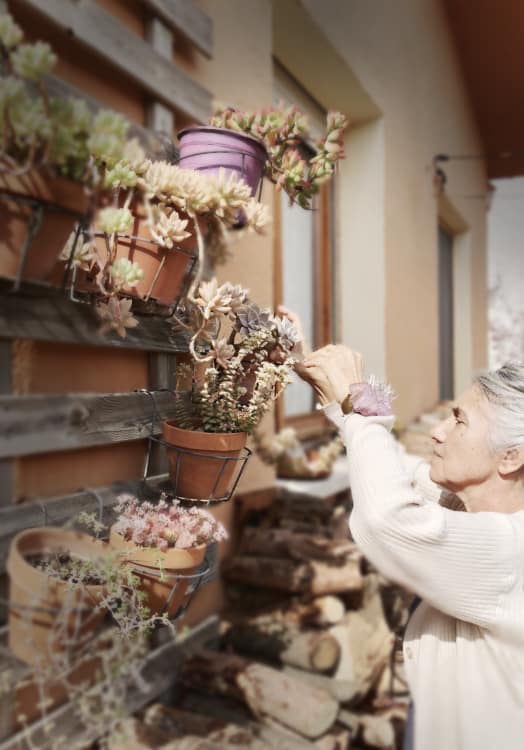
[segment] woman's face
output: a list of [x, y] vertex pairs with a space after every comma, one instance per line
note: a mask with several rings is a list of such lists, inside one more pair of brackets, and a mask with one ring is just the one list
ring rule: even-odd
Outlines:
[[477, 386], [471, 386], [456, 402], [449, 417], [438, 424], [431, 433], [433, 441], [433, 455], [431, 461], [430, 476], [433, 481], [456, 494], [468, 486], [482, 484], [497, 474], [497, 457], [490, 449], [488, 442], [489, 420], [491, 406]]

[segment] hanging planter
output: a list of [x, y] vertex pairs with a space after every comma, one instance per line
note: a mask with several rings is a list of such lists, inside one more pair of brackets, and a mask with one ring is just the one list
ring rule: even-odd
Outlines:
[[222, 168], [235, 173], [249, 185], [253, 196], [258, 194], [261, 181], [267, 158], [266, 148], [260, 140], [249, 135], [222, 128], [206, 126], [194, 126], [181, 130], [178, 134], [180, 145], [179, 165], [185, 169], [192, 169], [216, 174]]
[[0, 275], [15, 280], [15, 290], [23, 280], [56, 282], [51, 272], [76, 222], [87, 223], [103, 169], [114, 166], [122, 158], [128, 122], [121, 115], [103, 109], [92, 115], [83, 100], [52, 95], [47, 89], [46, 78], [56, 65], [57, 57], [47, 43], [40, 41], [30, 44], [24, 43], [22, 30], [7, 12], [1, 15], [0, 66], [2, 73], [2, 152], [0, 158]]
[[193, 575], [204, 561], [207, 545], [204, 544], [187, 549], [172, 548], [162, 551], [156, 548], [141, 547], [126, 539], [111, 527], [109, 544], [114, 551], [118, 553], [122, 560], [131, 566], [135, 575], [140, 579], [142, 591], [146, 594], [145, 603], [151, 614], [164, 615], [173, 618], [184, 604]]
[[42, 168], [34, 168], [20, 175], [0, 170], [0, 276], [18, 280], [45, 281], [51, 272], [63, 247], [77, 222], [86, 220], [89, 211], [90, 197], [81, 183], [70, 179], [49, 174]]
[[146, 604], [153, 614], [175, 617], [188, 605], [189, 587], [193, 582], [193, 591], [198, 587], [206, 570], [201, 569], [208, 545], [227, 538], [226, 529], [207, 510], [199, 508], [187, 508], [181, 505], [178, 500], [169, 501], [164, 493], [156, 503], [139, 501], [134, 495], [120, 495], [116, 508], [117, 520], [110, 530], [110, 546], [120, 558], [132, 567], [134, 573], [140, 578], [142, 591], [146, 594]]
[[[176, 307], [187, 288], [196, 262], [196, 242], [193, 233], [189, 238], [179, 241], [171, 247], [164, 247], [153, 238], [144, 204], [134, 200], [131, 205], [132, 224], [128, 233], [116, 233], [112, 236], [99, 232], [95, 232], [97, 252], [102, 269], [110, 261], [110, 268], [118, 268], [118, 264], [127, 261], [137, 265], [140, 270], [140, 278], [133, 281], [132, 285], [124, 284], [120, 291], [131, 297], [136, 297], [146, 300], [152, 299], [163, 305]], [[88, 286], [76, 285], [80, 290], [93, 291], [92, 283]]]
[[162, 426], [164, 443], [167, 450], [170, 477], [175, 495], [180, 499], [222, 501], [230, 499], [239, 480], [249, 454], [243, 456], [247, 438], [246, 432], [216, 433], [184, 429], [177, 426], [174, 421], [163, 421]]
[[62, 556], [66, 558], [87, 561], [99, 559], [107, 553], [104, 545], [89, 535], [59, 528], [42, 527], [26, 530], [15, 536], [10, 547], [6, 567], [10, 580], [9, 599], [9, 648], [22, 661], [33, 666], [53, 664], [60, 655], [77, 651], [90, 639], [105, 615], [105, 610], [98, 607], [104, 595], [103, 583], [74, 583], [70, 580], [62, 580], [49, 574], [41, 562]]

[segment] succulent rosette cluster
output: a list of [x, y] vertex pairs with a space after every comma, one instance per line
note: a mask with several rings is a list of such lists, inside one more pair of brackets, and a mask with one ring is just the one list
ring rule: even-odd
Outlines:
[[244, 133], [254, 137], [263, 142], [268, 155], [265, 170], [266, 175], [276, 184], [277, 188], [285, 190], [292, 200], [304, 208], [311, 208], [312, 197], [319, 191], [321, 186], [332, 177], [337, 162], [344, 157], [343, 134], [348, 125], [347, 117], [338, 112], [329, 112], [327, 116], [325, 136], [315, 144], [315, 154], [310, 158], [306, 157], [302, 145], [309, 141], [309, 129], [307, 119], [295, 106], [285, 108], [269, 108], [254, 112], [248, 111], [240, 111], [230, 107], [217, 110], [209, 122], [212, 126]]
[[219, 286], [217, 279], [200, 284], [192, 301], [187, 304], [185, 312], [190, 321], [181, 324], [192, 331], [190, 352], [195, 362], [207, 364], [202, 383], [193, 383], [192, 414], [179, 414], [178, 425], [188, 428], [194, 426], [208, 432], [251, 432], [291, 380], [294, 362], [293, 351], [299, 339], [298, 331], [288, 319], [274, 316], [269, 309], [262, 308], [248, 299], [248, 290], [228, 282]]
[[126, 540], [138, 546], [158, 549], [164, 551], [170, 548], [186, 549], [227, 539], [227, 533], [223, 524], [216, 520], [210, 512], [202, 508], [184, 506], [176, 499], [169, 501], [163, 493], [158, 502], [140, 502], [134, 495], [124, 494], [119, 496], [115, 510], [119, 517], [112, 529]]
[[121, 159], [126, 138], [127, 124], [125, 118], [114, 112], [104, 109], [93, 115], [83, 100], [70, 97], [53, 97], [48, 94], [45, 78], [55, 67], [57, 59], [49, 44], [41, 41], [25, 44], [22, 30], [9, 14], [0, 14], [0, 67], [2, 74], [0, 81], [0, 131], [2, 135], [2, 148], [0, 156], [0, 170], [20, 175], [36, 167], [46, 168], [52, 173], [93, 186], [99, 176], [96, 167], [97, 158], [111, 163]]
[[[227, 228], [237, 224], [240, 212], [246, 219], [246, 230], [261, 233], [269, 220], [269, 208], [253, 199], [248, 185], [235, 174], [222, 169], [215, 175], [182, 168], [168, 162], [148, 159], [135, 138], [125, 143], [121, 160], [110, 165], [104, 165], [101, 170], [107, 205], [98, 212], [93, 229], [93, 236], [104, 235], [106, 250], [102, 258], [95, 241], [81, 244], [81, 250], [73, 255], [72, 266], [90, 272], [103, 298], [98, 305], [99, 316], [103, 319], [105, 331], [111, 328], [109, 313], [117, 307], [108, 303], [108, 298], [116, 296], [121, 297], [135, 288], [144, 276], [139, 260], [117, 259], [117, 248], [120, 235], [131, 235], [134, 225], [134, 212], [140, 210], [146, 217], [145, 222], [155, 243], [168, 250], [175, 250], [192, 237], [198, 252], [198, 268], [202, 270], [204, 262], [204, 246], [203, 225], [207, 235], [223, 238]], [[121, 332], [122, 328], [117, 315], [112, 329]], [[62, 259], [68, 259], [71, 249], [71, 244], [63, 250]]]

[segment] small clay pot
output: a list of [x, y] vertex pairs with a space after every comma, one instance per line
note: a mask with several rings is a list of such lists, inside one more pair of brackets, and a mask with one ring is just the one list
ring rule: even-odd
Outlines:
[[164, 551], [153, 548], [140, 547], [132, 542], [127, 541], [111, 527], [109, 544], [112, 549], [118, 553], [122, 560], [131, 565], [135, 574], [140, 578], [142, 590], [146, 593], [147, 599], [146, 603], [152, 614], [166, 614], [170, 617], [174, 617], [183, 605], [191, 579], [187, 578], [181, 578], [180, 574], [189, 575], [195, 572], [204, 560], [207, 544], [187, 549], [170, 548]]
[[[117, 235], [117, 243], [115, 259], [125, 258], [139, 264], [144, 274], [143, 279], [135, 286], [123, 289], [126, 294], [133, 297], [152, 299], [163, 305], [172, 305], [179, 299], [188, 280], [195, 257], [196, 239], [190, 223], [191, 236], [170, 249], [159, 245], [153, 240], [144, 207], [138, 202], [134, 202], [129, 206], [135, 220], [128, 236], [121, 234]], [[97, 234], [96, 245], [103, 267], [109, 255], [105, 237]], [[76, 287], [82, 291], [92, 291], [92, 287], [84, 289], [81, 284]]]
[[38, 167], [22, 175], [18, 176], [5, 172], [0, 172], [0, 276], [14, 279], [18, 274], [24, 242], [28, 234], [32, 211], [31, 203], [16, 201], [17, 197], [32, 199], [40, 202], [43, 207], [40, 223], [29, 246], [21, 276], [22, 280], [45, 281], [51, 273], [59, 255], [63, 248], [76, 223], [88, 214], [90, 203], [90, 197], [81, 183], [66, 178], [53, 176]]
[[8, 643], [11, 650], [19, 659], [32, 666], [39, 666], [56, 663], [57, 655], [67, 651], [73, 653], [87, 642], [105, 615], [105, 610], [96, 608], [104, 594], [104, 585], [76, 585], [72, 587], [69, 582], [50, 577], [43, 571], [36, 568], [26, 559], [30, 556], [67, 552], [74, 558], [92, 560], [108, 554], [107, 545], [86, 534], [60, 528], [40, 527], [22, 531], [14, 537], [10, 547], [6, 567], [9, 577], [9, 632]]
[[200, 500], [228, 500], [233, 484], [240, 467], [239, 457], [247, 442], [247, 432], [227, 433], [211, 433], [195, 430], [188, 430], [177, 427], [174, 421], [164, 421], [162, 425], [163, 433], [163, 440], [171, 446], [167, 448], [170, 478], [173, 483], [176, 496], [180, 498]]

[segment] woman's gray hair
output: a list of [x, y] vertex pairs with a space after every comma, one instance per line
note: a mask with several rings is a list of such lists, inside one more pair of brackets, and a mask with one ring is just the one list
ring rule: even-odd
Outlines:
[[497, 370], [485, 373], [477, 377], [475, 382], [480, 388], [483, 394], [493, 407], [494, 411], [494, 421], [490, 434], [490, 446], [495, 452], [524, 445], [524, 362], [508, 362]]

